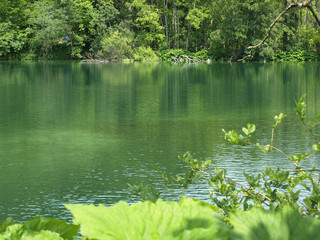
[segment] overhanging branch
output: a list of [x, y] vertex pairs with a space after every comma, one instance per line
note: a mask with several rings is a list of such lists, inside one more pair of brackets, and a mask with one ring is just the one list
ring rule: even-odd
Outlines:
[[[283, 15], [293, 8], [297, 7], [299, 8], [303, 8], [307, 7], [309, 11], [310, 10], [318, 24], [320, 27], [320, 21], [316, 13], [312, 7], [310, 5], [311, 0], [306, 0], [302, 2], [294, 1], [295, 2], [288, 1], [289, 5], [279, 14], [270, 26], [266, 34], [266, 35], [262, 41], [256, 45], [250, 46], [247, 48], [250, 50], [257, 48], [264, 44], [266, 41], [270, 36], [272, 30], [275, 25]], [[250, 54], [238, 60], [238, 61], [242, 61], [249, 57], [252, 57], [253, 55], [251, 52]]]

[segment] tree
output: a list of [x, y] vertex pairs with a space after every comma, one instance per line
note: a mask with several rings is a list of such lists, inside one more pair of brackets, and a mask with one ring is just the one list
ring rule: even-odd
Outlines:
[[29, 20], [30, 27], [26, 30], [31, 38], [30, 44], [32, 49], [36, 53], [41, 57], [43, 57], [46, 59], [50, 59], [52, 56], [54, 47], [64, 43], [64, 39], [65, 33], [67, 29], [67, 20], [62, 12], [53, 1], [47, 0], [38, 0], [33, 5], [33, 11]]
[[27, 39], [26, 40], [26, 35], [25, 33], [14, 28], [13, 24], [10, 22], [0, 22], [0, 57], [5, 57], [19, 55], [25, 44]]
[[138, 30], [138, 34], [136, 36], [136, 42], [138, 46], [142, 46], [147, 47], [149, 46], [156, 49], [162, 48], [164, 44], [164, 37], [163, 28], [160, 22], [159, 10], [154, 5], [146, 3], [146, 0], [135, 0], [131, 3], [126, 4], [131, 12], [134, 8], [137, 10], [135, 19], [133, 23], [134, 27]]
[[101, 44], [101, 49], [98, 54], [100, 58], [106, 59], [110, 61], [122, 61], [122, 60], [127, 58], [131, 58], [133, 53], [131, 45], [133, 41], [133, 39], [129, 32], [125, 32], [113, 31], [115, 32], [110, 32], [106, 37], [102, 39]]
[[[254, 45], [248, 47], [249, 50], [253, 50], [253, 49], [261, 47], [264, 43], [265, 44], [267, 39], [269, 38], [274, 27], [280, 20], [280, 19], [292, 9], [297, 8], [307, 8], [312, 14], [318, 25], [320, 25], [320, 21], [315, 10], [313, 8], [312, 4], [312, 0], [299, 1], [295, 0], [296, 1], [286, 0], [285, 5], [286, 6], [284, 10], [277, 16], [270, 26], [264, 38], [258, 44]], [[241, 61], [247, 58], [247, 57], [251, 57], [254, 55], [251, 53], [245, 57], [241, 59], [238, 60]], [[287, 37], [284, 35], [285, 36], [284, 39]]]

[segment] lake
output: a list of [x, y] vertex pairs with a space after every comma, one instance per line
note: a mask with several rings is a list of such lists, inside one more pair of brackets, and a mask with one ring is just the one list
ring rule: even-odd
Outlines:
[[[113, 63], [94, 64], [75, 62], [0, 62], [0, 221], [10, 216], [19, 221], [25, 221], [37, 215], [71, 220], [71, 214], [63, 207], [63, 203], [90, 203], [111, 205], [120, 200], [131, 202], [136, 201], [127, 184], [156, 184], [160, 190], [164, 188], [154, 165], [170, 174], [182, 173], [185, 167], [177, 156], [189, 151], [199, 157], [211, 159], [214, 167], [227, 168], [228, 176], [241, 181], [244, 171], [255, 173], [269, 166], [291, 169], [292, 165], [278, 153], [265, 154], [254, 148], [233, 146], [225, 142], [221, 128], [239, 130], [248, 123], [255, 123], [258, 129], [252, 140], [268, 144], [274, 115], [284, 112], [288, 116], [276, 131], [275, 145], [291, 154], [310, 150], [311, 139], [304, 131], [294, 111], [294, 103], [303, 93], [307, 93], [308, 116], [313, 117], [320, 111], [320, 63], [252, 63], [238, 64], [223, 63], [188, 65], [129, 63], [131, 64]], [[208, 201], [208, 188], [204, 183], [191, 188], [186, 194]], [[314, 157], [303, 166], [320, 166]], [[165, 189], [163, 197], [167, 196]]]

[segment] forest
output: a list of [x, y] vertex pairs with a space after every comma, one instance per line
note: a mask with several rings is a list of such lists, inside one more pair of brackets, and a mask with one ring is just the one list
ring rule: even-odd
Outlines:
[[[122, 61], [126, 60], [145, 61], [171, 60], [178, 56], [184, 55], [202, 60], [223, 61], [237, 61], [249, 56], [246, 60], [252, 61], [313, 61], [319, 59], [320, 35], [317, 16], [320, 11], [320, 0], [300, 2], [300, 7], [296, 1], [276, 0], [128, 0], [0, 0], [0, 60], [26, 60], [101, 59], [111, 61]], [[291, 4], [296, 4], [278, 19], [267, 39], [258, 48], [248, 49], [249, 46], [259, 44], [266, 36], [271, 25], [275, 20]]]

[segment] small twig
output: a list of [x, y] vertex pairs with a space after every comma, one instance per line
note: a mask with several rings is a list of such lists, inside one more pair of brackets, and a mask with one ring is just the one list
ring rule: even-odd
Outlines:
[[257, 199], [260, 203], [261, 204], [267, 204], [265, 205], [270, 206], [268, 204], [264, 203], [261, 199], [257, 198], [258, 197], [253, 194], [248, 190], [244, 190], [244, 191], [253, 197]]
[[272, 134], [270, 144], [270, 146], [273, 146], [274, 135], [275, 127], [272, 127]]
[[262, 145], [258, 146], [257, 144], [249, 143], [249, 145], [252, 145], [258, 147], [270, 147], [275, 150], [281, 153], [287, 158], [296, 166], [297, 166], [297, 164], [293, 162], [292, 161], [290, 157], [283, 151], [282, 150], [275, 147], [271, 145]]
[[300, 118], [302, 122], [305, 127], [310, 133], [318, 144], [320, 144], [320, 143], [319, 139], [315, 135], [312, 130], [306, 123], [304, 120], [304, 118], [303, 120], [300, 116]]

